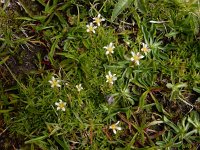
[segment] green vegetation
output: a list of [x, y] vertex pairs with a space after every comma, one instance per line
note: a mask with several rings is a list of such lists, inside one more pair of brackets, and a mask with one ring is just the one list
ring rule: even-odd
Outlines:
[[19, 0], [19, 2], [12, 1], [1, 4], [0, 13], [0, 118], [0, 149], [14, 149], [18, 148], [30, 150], [39, 149], [45, 150], [90, 149], [94, 150], [115, 149], [153, 149], [197, 149], [200, 144], [200, 43], [200, 4], [198, 0], [93, 0]]

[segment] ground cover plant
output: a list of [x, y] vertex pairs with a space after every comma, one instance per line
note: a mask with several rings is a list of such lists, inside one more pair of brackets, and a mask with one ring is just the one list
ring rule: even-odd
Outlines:
[[196, 0], [93, 0], [35, 0], [29, 1], [23, 0], [11, 1], [1, 1], [0, 27], [0, 93], [0, 149], [41, 149], [45, 150], [76, 149], [156, 149], [198, 149], [200, 142], [200, 120], [199, 116], [200, 108], [200, 35], [199, 31], [200, 19], [200, 2]]

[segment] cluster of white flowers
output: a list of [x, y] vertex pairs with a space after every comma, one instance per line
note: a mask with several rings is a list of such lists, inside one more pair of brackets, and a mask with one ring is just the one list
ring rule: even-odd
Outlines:
[[[90, 22], [87, 26], [86, 24], [87, 30], [85, 31], [90, 32], [91, 32], [95, 33], [95, 28], [96, 30], [98, 25], [99, 27], [100, 26], [102, 21], [105, 21], [105, 19], [101, 17], [101, 14], [98, 14], [98, 16], [93, 18], [93, 22]], [[96, 24], [97, 26], [93, 25]]]
[[[132, 51], [132, 53], [131, 51], [132, 56], [130, 60], [136, 64], [139, 65], [140, 63], [139, 64], [140, 59], [144, 58], [145, 57], [138, 52], [136, 53]], [[147, 44], [143, 43], [142, 42], [143, 47], [141, 49], [142, 53], [143, 51], [146, 56], [149, 51], [150, 53], [150, 50]]]
[[[137, 65], [141, 64], [140, 63], [139, 61], [141, 61], [139, 60], [145, 57], [139, 53], [141, 52], [134, 53], [136, 52], [131, 51], [132, 57], [129, 59]], [[108, 74], [109, 75], [106, 75], [107, 82], [112, 85], [113, 85], [114, 81], [117, 80], [116, 74], [111, 75], [113, 74], [109, 71]], [[113, 43], [112, 42], [108, 45], [103, 47], [104, 48], [107, 50], [106, 53], [106, 55], [110, 54], [110, 55], [114, 53], [114, 49], [115, 47]], [[142, 47], [141, 51], [145, 53], [146, 56], [149, 51], [150, 53], [150, 50], [147, 45], [147, 44], [142, 43], [143, 47]]]
[[[52, 76], [51, 80], [48, 81], [51, 85], [52, 88], [58, 87], [59, 89], [61, 87], [61, 83], [60, 85], [61, 80], [57, 79], [53, 76]], [[64, 102], [61, 100], [58, 101], [60, 102], [56, 102], [55, 105], [57, 106], [57, 110], [60, 110], [65, 111], [66, 102]], [[83, 90], [82, 84], [79, 84], [74, 87], [76, 87], [78, 92], [81, 92], [79, 91]], [[65, 83], [66, 86], [68, 86], [68, 83]]]
[[[105, 21], [105, 19], [100, 16], [102, 15], [98, 14], [98, 16], [94, 18], [93, 17], [93, 22], [90, 22], [87, 26], [86, 24], [87, 30], [85, 31], [95, 33], [95, 29], [97, 29], [97, 26], [100, 26], [102, 21]], [[137, 66], [138, 65], [140, 64], [139, 60], [145, 57], [139, 52], [136, 53], [132, 51], [131, 53], [132, 57], [131, 56], [130, 61], [134, 62]], [[112, 74], [111, 71], [108, 71], [108, 73], [106, 76], [106, 82], [110, 84], [111, 85], [115, 84], [114, 83], [117, 79], [116, 74]], [[103, 47], [105, 50], [106, 48], [106, 55], [112, 55], [114, 52], [115, 47], [112, 41], [108, 45]], [[50, 83], [52, 88], [56, 87], [60, 88], [61, 86], [60, 84], [61, 80], [54, 78], [56, 77], [51, 77], [53, 78], [48, 82]], [[55, 104], [57, 106], [57, 110], [65, 111], [66, 103], [67, 102], [63, 102], [60, 98], [58, 103], [57, 101]], [[112, 129], [113, 133], [116, 134], [117, 130], [122, 130], [122, 128], [118, 126], [118, 125], [120, 121], [117, 121], [117, 123], [115, 123], [109, 126], [109, 129]], [[150, 50], [147, 44], [143, 43], [142, 42], [143, 48], [142, 46], [141, 50], [146, 56], [149, 51], [150, 53]], [[82, 84], [79, 84], [74, 87], [76, 87], [78, 92], [79, 92], [82, 90], [83, 90]], [[68, 85], [66, 82], [65, 85]]]
[[[59, 88], [61, 87], [61, 83], [60, 85], [61, 80], [57, 79], [53, 76], [52, 77], [50, 81], [49, 79], [49, 83], [50, 83], [52, 88], [58, 87]], [[117, 80], [116, 74], [112, 74], [109, 70], [108, 75], [106, 75], [107, 80], [106, 82], [110, 83], [108, 84], [113, 84], [114, 81]], [[65, 111], [66, 110], [65, 106], [66, 108], [66, 102], [63, 102], [60, 98], [58, 102], [55, 102], [56, 107], [57, 105], [57, 110]], [[119, 120], [118, 122], [109, 126], [109, 129], [112, 129], [114, 134], [116, 134], [117, 130], [122, 130], [122, 128], [116, 125], [120, 124], [119, 123]], [[77, 86], [76, 84], [77, 91], [79, 92], [83, 89], [82, 84], [78, 84]], [[67, 85], [69, 84], [64, 83]]]
[[[131, 51], [132, 57], [129, 59], [133, 62], [138, 65], [140, 64], [139, 61], [141, 59], [145, 57], [138, 52], [136, 53], [132, 51], [132, 53]], [[107, 75], [106, 76], [107, 81], [105, 82], [107, 82], [112, 85], [113, 85], [114, 81], [118, 80], [117, 79], [116, 74], [113, 74], [109, 71]], [[112, 42], [107, 46], [103, 47], [104, 48], [107, 50], [106, 53], [107, 54], [105, 55], [112, 54], [115, 52], [113, 51], [115, 47]], [[117, 123], [115, 123], [109, 126], [109, 129], [112, 129], [114, 134], [116, 134], [117, 130], [122, 130], [122, 128], [118, 126], [118, 125], [120, 121], [117, 121]], [[146, 56], [149, 51], [150, 53], [150, 50], [147, 44], [143, 43], [142, 42], [143, 47], [141, 49], [142, 53], [143, 51]]]
[[[57, 79], [53, 76], [52, 76], [51, 80], [48, 81], [51, 85], [52, 88], [57, 87], [61, 87], [61, 83], [60, 85], [61, 80]], [[76, 87], [79, 93], [82, 89], [83, 89], [82, 84], [78, 84], [80, 85], [76, 85]], [[66, 86], [68, 86], [68, 83], [65, 83]]]

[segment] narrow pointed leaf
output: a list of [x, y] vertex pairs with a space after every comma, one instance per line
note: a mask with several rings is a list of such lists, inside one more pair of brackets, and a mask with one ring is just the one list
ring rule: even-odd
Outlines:
[[117, 17], [120, 13], [123, 13], [121, 12], [127, 8], [127, 7], [131, 5], [131, 2], [134, 0], [119, 0], [118, 3], [117, 2], [112, 13], [111, 19], [112, 23]]

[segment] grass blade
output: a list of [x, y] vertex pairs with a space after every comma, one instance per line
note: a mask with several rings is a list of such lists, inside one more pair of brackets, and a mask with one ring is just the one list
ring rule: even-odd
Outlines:
[[118, 3], [117, 2], [112, 13], [111, 19], [111, 23], [112, 22], [116, 19], [119, 14], [129, 6], [130, 6], [130, 5], [132, 1], [133, 0], [119, 0]]

